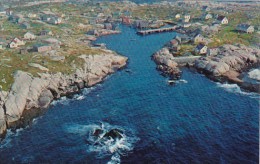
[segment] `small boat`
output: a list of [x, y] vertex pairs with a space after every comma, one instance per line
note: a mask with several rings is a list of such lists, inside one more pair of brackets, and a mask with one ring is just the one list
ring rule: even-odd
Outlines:
[[168, 80], [168, 83], [171, 85], [173, 85], [177, 82], [174, 80]]
[[136, 39], [132, 38], [134, 39], [130, 39], [130, 41], [136, 41]]
[[126, 69], [125, 72], [129, 73], [133, 73], [132, 72], [130, 69]]

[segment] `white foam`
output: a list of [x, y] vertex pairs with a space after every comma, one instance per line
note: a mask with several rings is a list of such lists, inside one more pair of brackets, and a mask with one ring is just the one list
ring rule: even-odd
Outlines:
[[14, 131], [13, 131], [9, 129], [8, 128], [7, 133], [5, 137], [0, 143], [0, 149], [4, 148], [8, 148], [13, 146], [12, 145], [11, 142], [13, 138], [19, 136], [21, 132], [25, 130], [25, 129], [29, 127], [29, 126], [24, 127], [26, 128], [21, 128], [17, 129]]
[[183, 79], [180, 79], [179, 82], [186, 83], [188, 83], [188, 81]]
[[81, 94], [76, 94], [72, 97], [74, 98], [68, 98], [65, 96], [64, 96], [59, 99], [52, 102], [51, 105], [55, 105], [53, 106], [60, 104], [65, 105], [69, 105], [69, 102], [76, 100], [78, 101], [83, 100], [85, 99], [87, 94], [88, 94], [93, 90], [97, 87], [96, 86], [100, 86], [102, 84], [100, 84], [96, 85], [95, 87], [88, 88], [85, 88], [83, 89]]
[[88, 125], [72, 124], [67, 124], [69, 125], [65, 125], [64, 128], [66, 132], [74, 134], [85, 135], [91, 131], [93, 129], [99, 128], [99, 126], [94, 124], [92, 125]]
[[106, 164], [120, 164], [121, 162], [120, 155], [117, 153], [115, 154], [111, 157], [111, 160]]
[[[103, 158], [109, 156], [111, 156], [111, 160], [107, 163], [112, 164], [119, 164], [120, 162], [120, 155], [125, 155], [134, 148], [134, 144], [140, 139], [136, 137], [135, 137], [131, 131], [125, 132], [122, 128], [117, 126], [113, 126], [107, 123], [101, 123], [99, 124], [82, 125], [78, 124], [72, 124], [64, 126], [65, 131], [69, 132], [67, 133], [75, 134], [86, 137], [89, 144], [87, 149], [87, 153], [88, 152], [92, 153], [95, 152], [97, 158]], [[113, 129], [118, 129], [124, 132], [121, 134], [122, 138], [115, 138], [117, 139], [109, 138], [104, 138], [105, 134], [111, 130]], [[99, 137], [93, 135], [93, 132], [97, 129], [101, 129], [103, 130], [102, 134], [99, 135]]]
[[251, 97], [252, 98], [259, 98], [259, 94], [251, 92], [246, 92], [242, 91], [240, 87], [236, 84], [230, 84], [226, 83], [222, 84], [218, 82], [217, 81], [217, 86], [224, 89], [225, 90], [229, 92], [235, 93], [238, 94], [246, 95]]

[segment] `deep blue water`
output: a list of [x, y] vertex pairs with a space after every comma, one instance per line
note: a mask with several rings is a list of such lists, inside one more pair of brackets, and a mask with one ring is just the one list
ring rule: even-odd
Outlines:
[[150, 58], [151, 54], [158, 50], [176, 34], [174, 33], [167, 33], [142, 37], [135, 34], [134, 30], [123, 26], [123, 34], [101, 37], [98, 42], [106, 43], [107, 47], [129, 57], [129, 63], [127, 67], [133, 73], [129, 73], [124, 70], [118, 72], [106, 79], [106, 81], [85, 93], [85, 99], [79, 101], [80, 97], [70, 100], [62, 100], [51, 106], [47, 113], [35, 121], [33, 125], [15, 134], [11, 134], [2, 142], [0, 150], [0, 163], [16, 162], [14, 163], [36, 163], [42, 162], [59, 163], [107, 163], [113, 155], [99, 148], [92, 147], [86, 143], [87, 136], [86, 132], [101, 121], [112, 126], [118, 126], [125, 130], [129, 149], [121, 157], [121, 163], [239, 163], [258, 163], [259, 113], [257, 96], [240, 92], [236, 85], [224, 85], [216, 84], [200, 74], [184, 69], [182, 79], [188, 82], [181, 82], [175, 86], [169, 86], [166, 81], [155, 69], [156, 65]]

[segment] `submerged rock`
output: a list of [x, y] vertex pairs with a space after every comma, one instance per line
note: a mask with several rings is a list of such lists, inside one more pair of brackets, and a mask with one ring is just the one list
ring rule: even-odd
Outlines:
[[124, 132], [118, 129], [113, 129], [109, 131], [104, 135], [104, 138], [108, 138], [109, 139], [110, 138], [115, 139], [119, 139], [123, 138], [123, 134], [122, 136], [123, 133]]

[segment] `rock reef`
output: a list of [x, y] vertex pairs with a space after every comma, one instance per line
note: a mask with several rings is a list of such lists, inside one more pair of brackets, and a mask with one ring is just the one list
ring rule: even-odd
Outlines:
[[178, 65], [177, 61], [176, 63], [173, 56], [167, 48], [162, 48], [162, 49], [155, 53], [152, 57], [155, 62], [156, 62], [157, 66], [157, 70], [161, 71], [164, 74], [162, 75], [168, 76], [172, 79], [178, 79], [180, 77], [181, 73], [180, 69], [177, 67]]
[[14, 75], [14, 82], [9, 92], [0, 91], [0, 134], [2, 138], [5, 134], [8, 128], [14, 129], [25, 126], [24, 124], [40, 113], [49, 106], [52, 101], [61, 97], [62, 96], [68, 96], [74, 93], [78, 92], [85, 87], [90, 87], [100, 82], [108, 75], [114, 72], [122, 67], [126, 65], [127, 59], [126, 57], [120, 56], [115, 54], [111, 51], [107, 50], [107, 54], [95, 55], [81, 55], [80, 58], [84, 61], [84, 65], [81, 69], [77, 69], [74, 74], [67, 75], [60, 73], [51, 74], [47, 73], [43, 73], [39, 74], [39, 77], [32, 76], [32, 75], [26, 72], [21, 71], [17, 71]]
[[206, 56], [193, 56], [179, 57], [175, 57], [170, 53], [169, 48], [165, 47], [160, 50], [153, 55], [153, 59], [157, 65], [157, 69], [163, 72], [163, 74], [169, 76], [170, 78], [175, 77], [179, 77], [181, 70], [177, 67], [185, 65], [192, 66], [200, 72], [206, 74], [210, 78], [216, 81], [224, 82], [228, 82], [235, 83], [239, 85], [243, 88], [247, 90], [260, 93], [260, 89], [259, 86], [260, 82], [260, 78], [258, 74], [260, 66], [260, 51], [259, 49], [237, 44], [233, 45], [228, 44], [214, 49], [214, 55]]
[[[196, 60], [194, 66], [196, 68], [204, 73], [214, 80], [221, 81], [226, 81], [239, 84], [241, 87], [250, 91], [257, 92], [259, 93], [259, 83], [253, 83], [251, 79], [255, 77], [255, 73], [251, 71], [251, 76], [247, 76], [250, 69], [251, 69], [259, 67], [260, 59], [260, 50], [255, 48], [247, 47], [243, 45], [224, 45], [216, 49], [217, 52], [216, 55], [206, 57], [202, 57]], [[259, 78], [255, 78], [254, 80], [259, 82]]]

